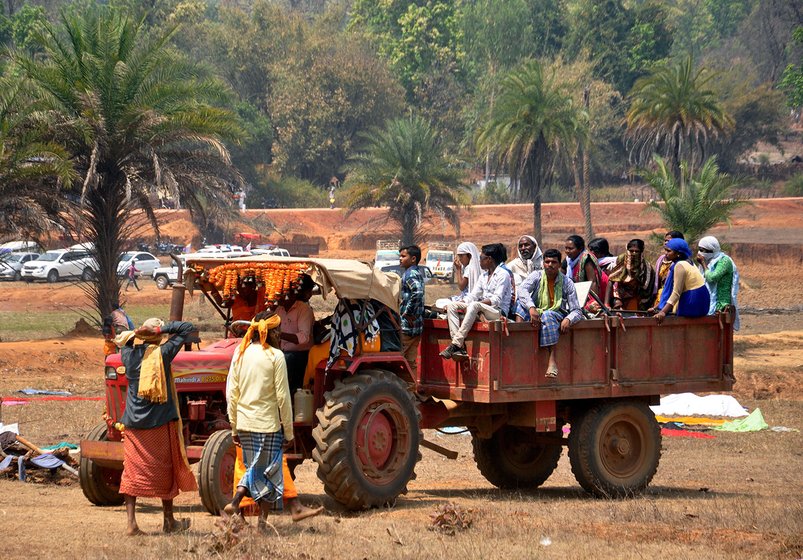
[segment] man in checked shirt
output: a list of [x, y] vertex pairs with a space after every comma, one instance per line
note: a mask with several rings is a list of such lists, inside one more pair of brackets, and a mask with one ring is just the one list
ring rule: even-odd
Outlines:
[[400, 249], [400, 265], [405, 271], [401, 280], [401, 303], [400, 308], [402, 339], [402, 351], [405, 358], [409, 363], [414, 379], [417, 379], [417, 357], [423, 325], [425, 288], [422, 274], [418, 267], [421, 257], [421, 248], [415, 244]]

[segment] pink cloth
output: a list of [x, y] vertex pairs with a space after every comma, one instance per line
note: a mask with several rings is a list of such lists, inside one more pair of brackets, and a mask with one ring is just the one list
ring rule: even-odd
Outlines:
[[281, 350], [287, 352], [308, 350], [313, 346], [312, 331], [314, 320], [314, 314], [308, 303], [300, 301], [296, 301], [288, 312], [281, 304], [276, 311], [281, 319], [281, 324], [280, 328], [282, 333], [296, 334], [299, 342], [295, 344], [285, 340], [281, 340]]

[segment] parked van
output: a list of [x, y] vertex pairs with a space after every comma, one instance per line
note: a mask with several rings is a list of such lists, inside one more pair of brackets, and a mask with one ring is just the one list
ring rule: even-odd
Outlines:
[[455, 257], [453, 252], [449, 250], [435, 249], [431, 249], [426, 252], [425, 264], [431, 269], [434, 276], [440, 279], [450, 281], [452, 277], [454, 260]]
[[375, 257], [374, 268], [381, 270], [384, 267], [392, 265], [399, 265], [400, 252], [398, 249], [394, 250], [388, 249], [382, 249], [376, 251]]

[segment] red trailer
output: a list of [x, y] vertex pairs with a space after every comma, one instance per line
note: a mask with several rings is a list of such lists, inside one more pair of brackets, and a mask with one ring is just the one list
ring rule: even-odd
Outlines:
[[[505, 488], [535, 488], [552, 474], [565, 445], [577, 480], [583, 488], [597, 496], [629, 496], [644, 490], [657, 470], [661, 449], [660, 429], [648, 405], [658, 403], [661, 393], [729, 391], [733, 383], [733, 333], [731, 316], [727, 313], [699, 319], [668, 317], [660, 327], [653, 318], [616, 316], [580, 321], [561, 337], [556, 351], [560, 373], [557, 379], [545, 378], [547, 353], [538, 347], [538, 332], [527, 323], [492, 322], [475, 324], [466, 341], [468, 359], [458, 362], [443, 359], [437, 354], [450, 343], [445, 320], [425, 320], [417, 380], [399, 351], [367, 352], [358, 347], [353, 356], [342, 355], [328, 370], [324, 359], [317, 366], [313, 382], [315, 415], [294, 425], [295, 443], [287, 458], [293, 465], [313, 457], [326, 492], [350, 510], [389, 504], [406, 491], [423, 446], [451, 456], [450, 451], [423, 439], [422, 429], [464, 425], [472, 435], [475, 460], [481, 473], [493, 484]], [[232, 496], [234, 451], [225, 411], [225, 375], [238, 338], [226, 338], [200, 350], [181, 352], [173, 364], [190, 461], [199, 461], [200, 494], [207, 511], [217, 514]], [[399, 280], [356, 261], [262, 257], [192, 262], [195, 286], [208, 293], [207, 273], [216, 267], [238, 263], [304, 263], [324, 295], [329, 293], [360, 307], [373, 300], [397, 311]], [[121, 433], [114, 428], [125, 403], [126, 383], [118, 354], [106, 360], [107, 416], [82, 444], [81, 481], [86, 498], [98, 505], [121, 503], [117, 490], [122, 462]], [[562, 427], [571, 424], [570, 436], [564, 437]]]

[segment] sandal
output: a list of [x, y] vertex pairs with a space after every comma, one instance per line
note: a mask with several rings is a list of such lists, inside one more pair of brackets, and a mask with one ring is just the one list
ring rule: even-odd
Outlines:
[[546, 379], [547, 378], [556, 378], [558, 375], [558, 369], [556, 365], [553, 365], [548, 368], [545, 374]]

